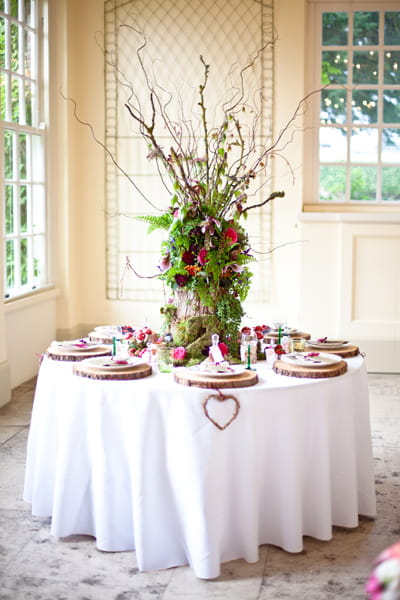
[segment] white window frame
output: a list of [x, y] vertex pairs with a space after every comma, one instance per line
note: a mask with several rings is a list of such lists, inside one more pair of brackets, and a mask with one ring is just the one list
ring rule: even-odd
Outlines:
[[[47, 57], [47, 4], [39, 0], [32, 0], [30, 22], [25, 17], [24, 11], [26, 3], [22, 0], [13, 3], [9, 0], [4, 0], [0, 5], [0, 15], [6, 24], [5, 63], [0, 66], [1, 76], [9, 83], [12, 77], [18, 82], [20, 93], [20, 108], [18, 122], [14, 121], [11, 111], [11, 85], [5, 85], [6, 94], [5, 111], [0, 116], [0, 192], [2, 208], [2, 219], [4, 298], [8, 301], [49, 287], [49, 258], [46, 173], [47, 117], [46, 81], [48, 72]], [[13, 71], [10, 62], [10, 49], [11, 37], [9, 33], [11, 26], [18, 28], [20, 32], [18, 44], [20, 57], [18, 69]], [[6, 173], [5, 156], [6, 149], [4, 143], [6, 134], [12, 138], [12, 172]], [[24, 90], [26, 85], [31, 86], [32, 92], [31, 119], [26, 119]], [[30, 66], [25, 70], [23, 40], [27, 34], [31, 36]], [[7, 243], [14, 247], [13, 278], [8, 278], [7, 267]], [[7, 230], [7, 206], [6, 199], [12, 189], [13, 228]], [[20, 144], [21, 139], [26, 139], [26, 171], [21, 174], [20, 165], [22, 152]], [[26, 208], [22, 217], [20, 209], [21, 189], [26, 193]], [[21, 251], [26, 247], [26, 268], [22, 274], [22, 264]], [[11, 6], [18, 7], [18, 14], [13, 14]]]
[[[400, 201], [381, 200], [379, 192], [376, 200], [351, 200], [349, 196], [349, 172], [351, 163], [349, 147], [346, 160], [343, 164], [347, 166], [347, 191], [344, 202], [321, 201], [319, 186], [319, 171], [321, 163], [319, 159], [319, 133], [321, 128], [329, 127], [329, 125], [321, 125], [320, 118], [320, 92], [312, 97], [306, 119], [304, 167], [305, 175], [304, 198], [304, 211], [333, 212], [391, 212], [400, 212]], [[323, 50], [338, 50], [339, 47], [322, 47], [322, 13], [326, 12], [387, 11], [400, 11], [399, 3], [382, 0], [366, 0], [358, 2], [334, 2], [327, 0], [309, 0], [309, 11], [308, 30], [312, 33], [308, 50], [307, 88], [315, 90], [321, 88], [321, 55]], [[347, 145], [349, 146], [350, 132], [351, 127], [356, 128], [349, 120], [351, 93], [353, 89], [374, 88], [381, 94], [385, 87], [392, 89], [400, 90], [400, 85], [383, 85], [382, 77], [377, 85], [349, 86], [350, 90], [347, 94]], [[378, 148], [377, 167], [377, 188], [381, 182], [381, 170], [383, 162]], [[382, 107], [376, 125], [369, 126], [377, 129], [381, 140], [381, 131], [384, 125], [382, 119]], [[349, 46], [340, 46], [341, 51], [351, 49], [351, 31], [349, 37]], [[381, 35], [378, 49], [382, 51], [383, 47]], [[360, 50], [368, 50], [370, 46], [360, 46]], [[400, 162], [392, 166], [400, 167]], [[400, 129], [400, 123], [394, 126]], [[381, 63], [380, 68], [381, 74], [383, 69]], [[400, 44], [395, 49], [400, 49]]]

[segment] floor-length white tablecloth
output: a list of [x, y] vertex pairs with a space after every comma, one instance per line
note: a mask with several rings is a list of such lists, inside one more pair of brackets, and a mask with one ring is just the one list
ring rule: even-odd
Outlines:
[[[52, 517], [51, 533], [61, 538], [75, 533], [95, 536], [98, 549], [106, 551], [136, 550], [140, 570], [160, 569], [189, 563], [199, 578], [213, 578], [219, 575], [221, 562], [242, 558], [250, 562], [258, 561], [258, 546], [269, 542], [291, 552], [302, 551], [304, 534], [326, 541], [332, 537], [332, 526], [357, 527], [359, 515], [375, 516], [375, 498], [366, 371], [362, 356], [348, 359], [348, 372], [342, 376], [321, 380], [301, 379], [277, 375], [262, 362], [257, 365], [260, 381], [257, 386], [225, 391], [234, 394], [240, 403], [240, 414], [224, 431], [217, 429], [205, 416], [201, 402], [213, 391], [182, 386], [174, 382], [171, 374], [155, 374], [145, 379], [129, 381], [99, 381], [72, 375], [72, 363], [44, 358], [39, 372], [28, 444], [24, 499], [31, 503], [33, 515]], [[215, 408], [228, 418], [232, 412], [232, 405], [215, 402]]]

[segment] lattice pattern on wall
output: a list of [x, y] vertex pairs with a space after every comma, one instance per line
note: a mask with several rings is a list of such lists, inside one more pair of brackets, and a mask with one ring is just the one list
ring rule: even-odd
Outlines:
[[[149, 108], [146, 92], [146, 83], [138, 67], [136, 50], [143, 41], [137, 31], [145, 32], [147, 44], [142, 56], [149, 74], [165, 92], [165, 100], [171, 95], [169, 109], [171, 117], [195, 119], [197, 89], [203, 78], [200, 54], [211, 67], [207, 93], [208, 117], [219, 122], [218, 108], [229, 96], [226, 91], [238, 84], [240, 68], [249, 62], [259, 49], [273, 40], [273, 14], [272, 1], [268, 4], [253, 0], [161, 0], [129, 1], [107, 0], [105, 5], [106, 95], [106, 144], [118, 165], [137, 183], [140, 193], [108, 157], [106, 166], [107, 222], [107, 296], [112, 299], [119, 298], [143, 302], [162, 301], [162, 286], [158, 279], [140, 279], [133, 276], [125, 278], [122, 296], [120, 282], [127, 255], [140, 274], [153, 276], [157, 271], [161, 234], [153, 233], [147, 236], [147, 226], [135, 220], [134, 216], [156, 212], [144, 199], [141, 192], [155, 205], [160, 208], [168, 206], [169, 194], [162, 184], [154, 162], [146, 160], [147, 149], [124, 105], [133, 89], [145, 113]], [[251, 212], [247, 224], [253, 247], [257, 253], [257, 262], [251, 265], [254, 277], [251, 293], [253, 300], [263, 302], [269, 300], [271, 219], [270, 207], [266, 206], [255, 214]], [[273, 50], [272, 44], [257, 64], [246, 72], [246, 91], [249, 104], [260, 106], [261, 117], [257, 134], [260, 140], [268, 139], [271, 131], [272, 112]], [[261, 201], [269, 191], [268, 183], [253, 201]], [[168, 138], [161, 129], [164, 147], [168, 147]]]

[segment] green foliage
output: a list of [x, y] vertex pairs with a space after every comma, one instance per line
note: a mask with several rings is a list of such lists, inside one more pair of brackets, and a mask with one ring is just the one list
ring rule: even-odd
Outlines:
[[168, 230], [173, 220], [172, 215], [168, 213], [164, 213], [161, 215], [148, 215], [135, 217], [137, 220], [145, 222], [149, 224], [148, 233], [152, 233], [155, 229], [161, 229]]

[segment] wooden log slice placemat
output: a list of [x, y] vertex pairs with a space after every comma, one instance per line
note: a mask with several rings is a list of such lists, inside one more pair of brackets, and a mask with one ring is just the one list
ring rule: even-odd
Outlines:
[[343, 360], [337, 363], [324, 366], [312, 367], [300, 366], [288, 363], [278, 359], [273, 365], [273, 371], [278, 374], [292, 377], [307, 378], [325, 378], [339, 376], [345, 374], [347, 371], [347, 363]]
[[[295, 339], [305, 339], [307, 340], [311, 338], [311, 334], [310, 333], [297, 331], [298, 332], [290, 332], [288, 333], [282, 332], [281, 336], [283, 337], [288, 335], [290, 338]], [[264, 338], [269, 338], [267, 339], [274, 338], [278, 339], [278, 332], [274, 331], [264, 334]]]
[[150, 376], [152, 373], [152, 369], [151, 365], [144, 363], [128, 366], [124, 369], [120, 369], [109, 367], [101, 367], [101, 365], [97, 367], [86, 365], [82, 362], [73, 366], [73, 373], [79, 376], [97, 380], [130, 380], [139, 379]]
[[258, 384], [258, 376], [256, 372], [251, 370], [246, 370], [243, 372], [233, 376], [228, 376], [220, 377], [209, 375], [205, 376], [197, 374], [185, 369], [174, 371], [174, 380], [178, 383], [186, 386], [190, 386], [202, 388], [220, 389], [231, 388], [239, 388], [252, 386]]
[[314, 347], [310, 346], [306, 344], [305, 351], [310, 352], [322, 352], [337, 355], [343, 358], [350, 358], [356, 356], [360, 353], [358, 346], [354, 345], [346, 345], [341, 348], [333, 349], [318, 349]]
[[48, 348], [45, 353], [49, 358], [53, 360], [64, 361], [81, 361], [87, 358], [107, 356], [111, 356], [111, 349], [108, 347], [102, 346], [91, 349], [80, 350], [78, 349], [68, 349], [54, 345]]

